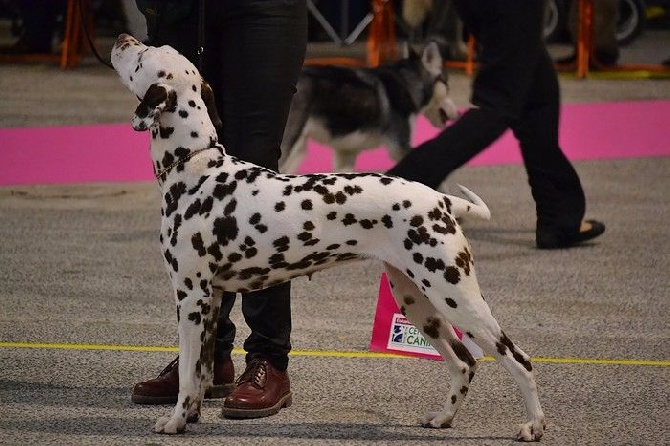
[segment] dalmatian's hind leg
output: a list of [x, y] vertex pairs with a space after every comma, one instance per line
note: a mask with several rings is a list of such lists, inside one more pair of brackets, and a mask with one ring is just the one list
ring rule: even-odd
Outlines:
[[452, 327], [441, 315], [430, 301], [407, 276], [391, 265], [385, 264], [395, 299], [404, 314], [442, 356], [448, 369], [450, 377], [450, 386], [447, 399], [444, 403], [442, 410], [428, 412], [421, 421], [424, 427], [439, 428], [451, 427], [453, 419], [466, 396], [477, 367], [477, 363], [468, 350], [457, 337]]
[[527, 414], [527, 422], [520, 424], [516, 439], [520, 441], [538, 441], [542, 437], [545, 427], [545, 417], [539, 401], [536, 383], [530, 357], [511, 341], [505, 334], [492, 314], [486, 302], [482, 299], [480, 303], [472, 313], [472, 317], [458, 326], [466, 333], [483, 349], [486, 354], [492, 356], [504, 366], [512, 375], [515, 381], [521, 389]]
[[158, 419], [153, 430], [158, 433], [171, 434], [183, 433], [188, 422], [196, 422], [199, 418], [205, 388], [211, 380], [213, 348], [217, 314], [220, 300], [213, 299], [211, 290], [207, 290], [204, 297], [201, 289], [197, 288], [186, 293], [186, 298], [181, 293], [177, 294], [179, 348], [179, 390], [177, 402], [171, 413]]

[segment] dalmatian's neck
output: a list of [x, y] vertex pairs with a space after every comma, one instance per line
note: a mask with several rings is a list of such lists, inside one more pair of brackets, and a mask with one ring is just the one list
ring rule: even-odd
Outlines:
[[190, 172], [189, 165], [194, 162], [190, 159], [195, 157], [205, 149], [216, 147], [218, 140], [216, 130], [209, 117], [204, 104], [198, 96], [185, 101], [179, 101], [174, 110], [163, 112], [157, 124], [151, 127], [151, 152], [155, 175], [160, 183], [171, 182], [169, 177], [177, 172]]

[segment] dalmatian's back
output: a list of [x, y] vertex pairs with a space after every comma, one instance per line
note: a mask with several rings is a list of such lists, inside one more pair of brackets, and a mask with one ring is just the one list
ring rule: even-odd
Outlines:
[[[364, 257], [379, 258], [425, 277], [425, 281], [436, 280], [428, 276], [438, 273], [444, 276], [454, 266], [437, 259], [457, 259], [464, 256], [471, 263], [469, 246], [460, 228], [450, 213], [451, 201], [448, 197], [422, 185], [380, 174], [343, 174], [283, 175], [226, 156], [199, 174], [190, 173], [192, 180], [173, 184], [164, 202], [161, 238], [166, 247], [164, 254], [168, 266], [181, 277], [199, 276], [216, 269], [216, 285], [230, 291], [245, 291], [269, 286], [328, 267], [333, 263]], [[398, 256], [399, 251], [414, 252], [412, 264], [408, 264], [406, 255]], [[466, 276], [454, 270], [451, 275]]]

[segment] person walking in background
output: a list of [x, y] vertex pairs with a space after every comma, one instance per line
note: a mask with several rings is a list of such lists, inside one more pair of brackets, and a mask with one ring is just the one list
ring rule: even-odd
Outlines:
[[[219, 140], [229, 154], [277, 171], [281, 142], [291, 102], [305, 55], [307, 36], [307, 9], [305, 0], [189, 0], [154, 1], [137, 0], [138, 7], [147, 18], [149, 42], [153, 46], [170, 45], [199, 66], [200, 5], [204, 3], [203, 24], [204, 35], [201, 74], [213, 88], [216, 104], [224, 125], [218, 131]], [[252, 334], [243, 342], [246, 352], [246, 369], [233, 386], [234, 370], [231, 355], [236, 328], [229, 316], [236, 297], [231, 292], [224, 295], [218, 321], [214, 368], [214, 387], [208, 392], [209, 396], [222, 397], [232, 388], [224, 402], [223, 416], [250, 418], [268, 416], [291, 404], [292, 397], [287, 369], [291, 327], [290, 300], [290, 282], [278, 286], [242, 295], [242, 312]], [[178, 357], [157, 378], [136, 384], [131, 399], [138, 404], [167, 404], [176, 402], [178, 391]]]
[[585, 213], [585, 198], [577, 172], [559, 147], [558, 134], [560, 100], [558, 79], [542, 37], [544, 1], [508, 0], [504, 2], [492, 2], [488, 0], [454, 0], [459, 14], [480, 45], [478, 56], [479, 67], [473, 82], [471, 102], [474, 106], [452, 125], [436, 136], [413, 150], [387, 173], [437, 188], [451, 172], [460, 167], [491, 144], [510, 128], [519, 142], [532, 194], [536, 204], [536, 246], [541, 249], [565, 248], [599, 236], [606, 230], [604, 224], [594, 220], [582, 221]]

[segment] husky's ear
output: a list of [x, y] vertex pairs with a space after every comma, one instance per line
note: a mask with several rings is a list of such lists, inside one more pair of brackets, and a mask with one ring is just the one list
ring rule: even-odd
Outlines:
[[207, 109], [208, 114], [215, 128], [220, 129], [223, 125], [219, 115], [215, 104], [215, 100], [213, 91], [209, 84], [203, 80], [201, 87], [201, 97], [204, 102]]
[[140, 131], [147, 130], [156, 123], [161, 113], [165, 111], [172, 111], [176, 110], [177, 100], [177, 95], [173, 88], [165, 84], [152, 84], [145, 93], [140, 103], [137, 107], [132, 121], [132, 125], [135, 130]]
[[439, 48], [436, 42], [430, 41], [424, 48], [422, 57], [422, 61], [424, 66], [430, 73], [434, 75], [438, 75], [442, 73], [443, 69], [443, 63]]

